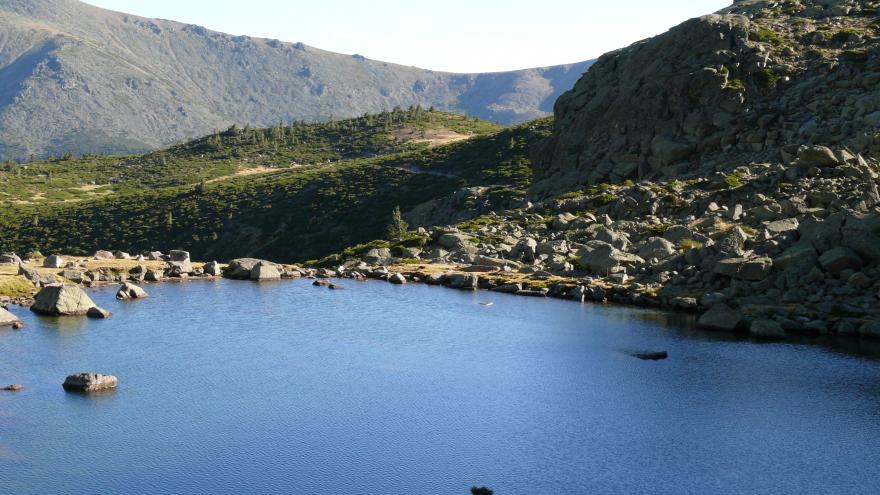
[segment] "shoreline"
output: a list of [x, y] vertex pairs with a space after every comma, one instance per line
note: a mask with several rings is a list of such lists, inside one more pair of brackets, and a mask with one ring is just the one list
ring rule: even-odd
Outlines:
[[[304, 267], [294, 264], [281, 264], [259, 259], [244, 258], [233, 260], [228, 264], [213, 263], [218, 274], [208, 274], [203, 270], [210, 263], [185, 261], [190, 267], [188, 271], [174, 270], [181, 263], [163, 260], [130, 259], [98, 259], [94, 257], [62, 256], [71, 266], [56, 268], [38, 266], [35, 259], [23, 264], [24, 268], [33, 270], [42, 277], [54, 277], [54, 283], [72, 284], [85, 289], [105, 287], [127, 282], [146, 286], [159, 283], [225, 279], [256, 281], [310, 279], [316, 284], [339, 289], [328, 279], [351, 280], [377, 280], [395, 284], [417, 283], [467, 291], [485, 290], [524, 297], [549, 298], [582, 303], [602, 304], [655, 310], [694, 317], [694, 327], [710, 332], [749, 337], [764, 341], [859, 341], [880, 342], [865, 335], [786, 330], [785, 335], [764, 336], [751, 334], [745, 326], [727, 331], [699, 324], [700, 307], [693, 298], [681, 297], [665, 298], [648, 290], [639, 290], [630, 285], [613, 284], [599, 278], [586, 282], [578, 276], [555, 275], [546, 272], [524, 273], [503, 268], [455, 263], [390, 263], [386, 265], [375, 265], [364, 262], [344, 264], [335, 269]], [[18, 265], [4, 264], [0, 266], [0, 307], [14, 305], [29, 309], [43, 282], [31, 285], [31, 295], [3, 293], [10, 280], [16, 280], [16, 284], [30, 283], [19, 271]], [[80, 270], [84, 273], [103, 274], [99, 279], [78, 282], [64, 278], [61, 274], [68, 270]], [[276, 271], [264, 277], [251, 274], [268, 267]], [[159, 271], [173, 275], [157, 276]], [[149, 280], [146, 274], [151, 272], [154, 276]], [[233, 273], [236, 267], [240, 268], [239, 274]]]

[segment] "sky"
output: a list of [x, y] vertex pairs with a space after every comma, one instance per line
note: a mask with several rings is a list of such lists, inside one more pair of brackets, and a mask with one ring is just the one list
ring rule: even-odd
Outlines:
[[427, 2], [415, 0], [245, 0], [85, 0], [96, 6], [146, 17], [167, 19], [196, 24], [221, 32], [304, 43], [321, 49], [347, 54], [360, 54], [372, 59], [441, 71], [462, 72], [490, 72], [571, 63], [595, 58], [604, 53], [663, 32], [687, 19], [714, 12], [733, 2], [729, 0], [449, 0]]

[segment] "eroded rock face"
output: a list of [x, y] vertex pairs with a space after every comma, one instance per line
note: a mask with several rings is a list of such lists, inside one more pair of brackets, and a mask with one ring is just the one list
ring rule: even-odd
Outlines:
[[118, 378], [112, 375], [106, 375], [94, 373], [77, 373], [68, 376], [63, 383], [63, 388], [68, 391], [83, 392], [88, 393], [109, 390], [117, 388], [118, 384]]
[[88, 296], [82, 288], [74, 285], [52, 285], [43, 288], [35, 297], [34, 303], [30, 308], [33, 312], [44, 315], [55, 316], [82, 316], [87, 314], [89, 310], [97, 306]]

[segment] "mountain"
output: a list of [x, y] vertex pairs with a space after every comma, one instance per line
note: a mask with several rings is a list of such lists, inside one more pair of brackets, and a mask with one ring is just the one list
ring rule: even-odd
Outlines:
[[73, 0], [0, 0], [0, 159], [21, 159], [32, 154], [43, 155], [145, 151], [228, 127], [231, 123], [264, 127], [297, 120], [320, 121], [418, 105], [459, 112], [506, 124], [529, 120], [549, 113], [557, 96], [572, 86], [592, 62], [493, 74], [453, 74], [408, 67], [325, 51], [302, 44], [223, 34], [193, 25], [145, 18], [104, 10]]

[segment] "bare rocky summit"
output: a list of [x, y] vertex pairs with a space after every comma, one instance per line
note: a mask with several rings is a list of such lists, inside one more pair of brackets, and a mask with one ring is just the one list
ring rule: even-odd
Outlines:
[[303, 44], [222, 34], [198, 26], [134, 16], [100, 9], [74, 0], [6, 0], [0, 3], [0, 159], [19, 159], [44, 154], [145, 151], [237, 124], [266, 127], [294, 120], [312, 121], [354, 116], [413, 105], [434, 106], [506, 123], [526, 121], [549, 113], [558, 94], [570, 88], [592, 62], [493, 74], [452, 74], [402, 66], [324, 51]]

